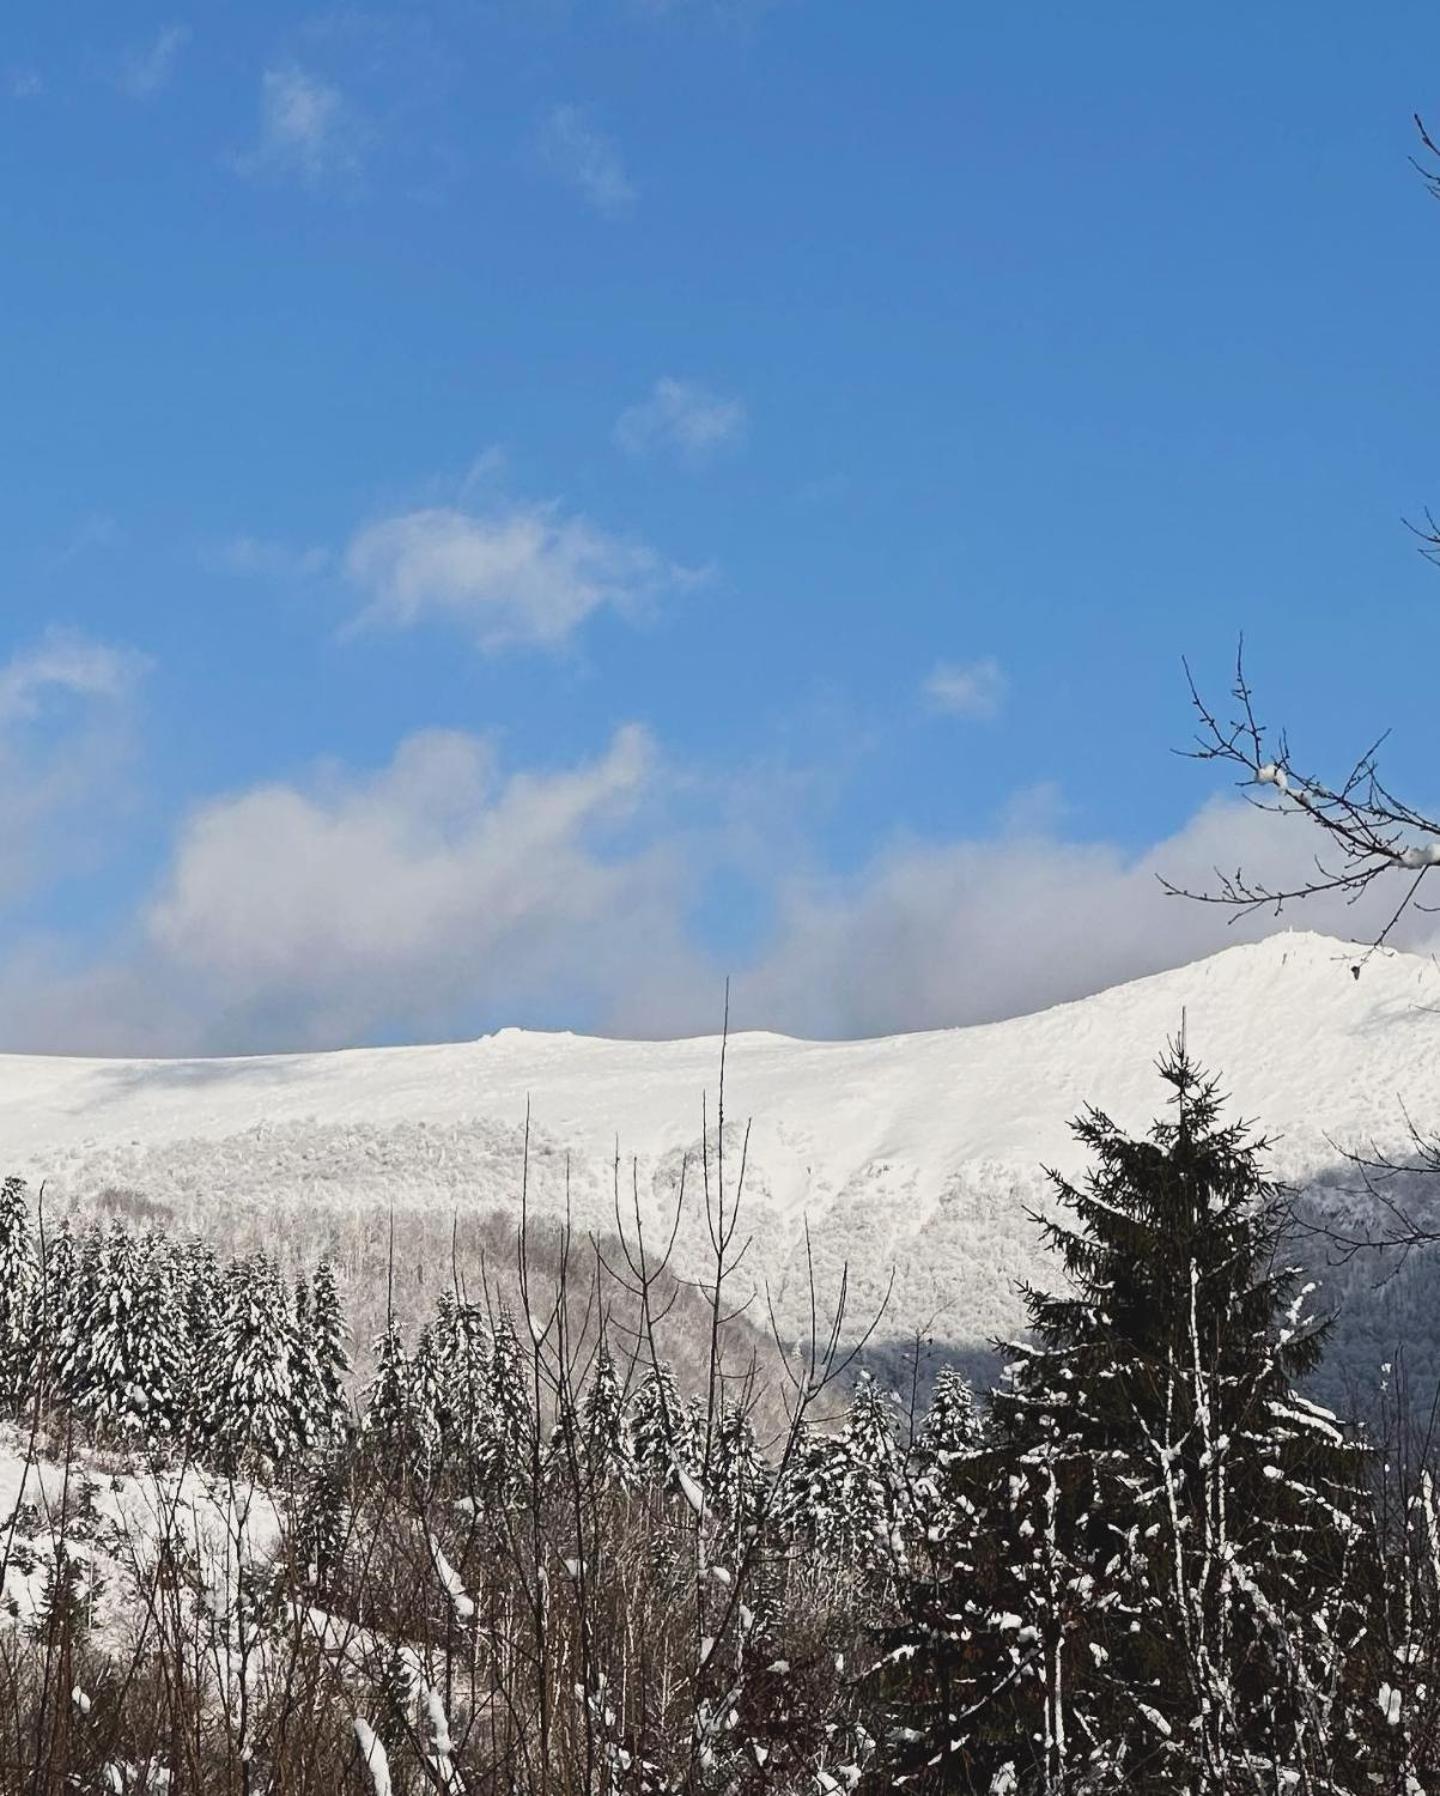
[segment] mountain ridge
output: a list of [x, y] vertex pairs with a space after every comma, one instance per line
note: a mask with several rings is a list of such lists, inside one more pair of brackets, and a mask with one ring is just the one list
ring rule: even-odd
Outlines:
[[[1046, 1200], [1045, 1166], [1081, 1169], [1068, 1122], [1091, 1103], [1134, 1132], [1146, 1128], [1164, 1101], [1153, 1063], [1182, 1025], [1197, 1062], [1218, 1076], [1236, 1114], [1270, 1138], [1272, 1172], [1291, 1183], [1337, 1182], [1338, 1146], [1403, 1154], [1414, 1125], [1440, 1134], [1440, 966], [1421, 956], [1365, 950], [1310, 932], [1286, 932], [1017, 1019], [859, 1041], [813, 1042], [762, 1032], [731, 1035], [726, 1052], [728, 1176], [734, 1176], [744, 1120], [751, 1121], [747, 1195], [758, 1279], [769, 1285], [782, 1326], [797, 1333], [807, 1324], [811, 1264], [826, 1298], [848, 1263], [854, 1317], [879, 1304], [893, 1263], [897, 1277], [884, 1332], [898, 1340], [919, 1330], [966, 1351], [1019, 1327], [1018, 1280], [1052, 1277], [1028, 1214]], [[0, 1134], [6, 1167], [48, 1181], [54, 1204], [83, 1208], [117, 1188], [163, 1205], [185, 1227], [267, 1226], [290, 1214], [318, 1229], [326, 1215], [396, 1203], [408, 1212], [515, 1208], [529, 1111], [531, 1206], [598, 1233], [613, 1231], [617, 1142], [627, 1210], [637, 1201], [647, 1225], [665, 1220], [684, 1161], [699, 1178], [703, 1094], [713, 1128], [721, 1042], [718, 1036], [659, 1043], [506, 1029], [473, 1042], [177, 1062], [0, 1056]], [[694, 1214], [678, 1238], [681, 1267], [693, 1273], [703, 1265], [704, 1229]]]

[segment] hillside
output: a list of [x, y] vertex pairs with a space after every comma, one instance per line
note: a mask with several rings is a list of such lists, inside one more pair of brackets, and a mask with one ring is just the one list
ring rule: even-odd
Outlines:
[[[727, 1184], [738, 1166], [742, 1118], [752, 1123], [746, 1184], [755, 1271], [770, 1283], [781, 1325], [802, 1334], [809, 1312], [802, 1229], [808, 1223], [823, 1297], [849, 1261], [855, 1318], [881, 1300], [893, 1264], [896, 1282], [881, 1336], [895, 1343], [921, 1329], [965, 1354], [1018, 1325], [1017, 1278], [1049, 1276], [1025, 1210], [1044, 1199], [1043, 1165], [1076, 1166], [1066, 1122], [1088, 1101], [1140, 1130], [1160, 1100], [1153, 1059], [1184, 1022], [1192, 1051], [1274, 1141], [1274, 1172], [1296, 1183], [1334, 1176], [1338, 1145], [1405, 1152], [1409, 1123], [1440, 1130], [1440, 967], [1414, 955], [1374, 954], [1354, 978], [1355, 951], [1329, 937], [1292, 932], [1034, 1015], [992, 1025], [867, 1041], [816, 1044], [762, 1033], [732, 1037], [727, 1057]], [[713, 1106], [722, 1044], [715, 1038], [649, 1044], [507, 1030], [472, 1043], [227, 1060], [126, 1061], [0, 1056], [0, 1138], [5, 1166], [47, 1182], [47, 1204], [86, 1207], [107, 1190], [138, 1194], [176, 1220], [232, 1240], [297, 1232], [309, 1242], [361, 1224], [373, 1259], [379, 1222], [392, 1202], [439, 1249], [452, 1220], [517, 1206], [527, 1101], [532, 1105], [530, 1193], [537, 1210], [559, 1210], [567, 1192], [581, 1227], [611, 1230], [616, 1144], [629, 1205], [633, 1167], [643, 1212], [655, 1224], [668, 1208], [683, 1157], [699, 1155], [703, 1094]], [[1331, 1271], [1365, 1301], [1346, 1333], [1382, 1348], [1409, 1312], [1415, 1268], [1374, 1296], [1372, 1279]], [[704, 1233], [694, 1205], [678, 1246], [683, 1265], [700, 1265]]]

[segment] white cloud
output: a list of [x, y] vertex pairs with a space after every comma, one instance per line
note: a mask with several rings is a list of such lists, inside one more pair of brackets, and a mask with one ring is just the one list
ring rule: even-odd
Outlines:
[[[805, 1035], [862, 1036], [980, 1022], [1032, 1011], [1296, 925], [1364, 939], [1382, 926], [1396, 902], [1394, 891], [1378, 892], [1363, 906], [1317, 901], [1276, 916], [1270, 910], [1241, 917], [1227, 909], [1166, 895], [1160, 879], [1199, 891], [1215, 886], [1214, 867], [1242, 866], [1280, 882], [1313, 873], [1314, 831], [1303, 818], [1280, 817], [1232, 800], [1207, 804], [1170, 837], [1131, 853], [1111, 843], [1066, 840], [1045, 826], [972, 840], [899, 843], [847, 881], [800, 875], [780, 881], [778, 928], [765, 954], [735, 978], [736, 1012], [742, 1026], [765, 1025]], [[1434, 925], [1416, 917], [1395, 945], [1428, 946]]]
[[5, 79], [5, 91], [11, 99], [26, 99], [39, 97], [45, 90], [45, 81], [39, 71], [33, 68], [16, 68], [7, 72]]
[[37, 719], [49, 699], [68, 694], [90, 699], [117, 700], [130, 695], [144, 662], [132, 652], [104, 644], [80, 632], [50, 630], [36, 646], [20, 652], [0, 667], [0, 727]]
[[748, 418], [742, 401], [720, 396], [696, 382], [664, 376], [657, 381], [648, 398], [622, 412], [613, 432], [617, 445], [629, 454], [640, 455], [656, 451], [668, 452], [694, 464], [743, 439]]
[[[513, 1021], [662, 1035], [713, 1027], [723, 972], [733, 974], [734, 1024], [818, 1036], [866, 1035], [978, 1022], [1032, 1010], [1298, 923], [1364, 939], [1385, 921], [1396, 894], [1385, 889], [1354, 910], [1337, 901], [1231, 922], [1232, 912], [1165, 896], [1157, 877], [1204, 889], [1218, 864], [1287, 883], [1311, 871], [1315, 840], [1308, 822], [1228, 801], [1206, 805], [1166, 839], [1136, 848], [1078, 839], [1050, 788], [1017, 795], [998, 831], [979, 837], [898, 841], [844, 878], [815, 867], [804, 821], [811, 787], [743, 773], [712, 781], [667, 764], [642, 730], [630, 725], [578, 766], [508, 769], [487, 738], [441, 730], [410, 736], [376, 772], [336, 767], [210, 799], [182, 822], [155, 888], [109, 951], [85, 963], [72, 940], [15, 940], [0, 967], [0, 1040], [6, 1047], [109, 1052], [232, 1051], [450, 1035]], [[122, 790], [137, 658], [82, 636], [52, 635], [0, 668], [0, 899], [11, 899], [95, 846]], [[698, 901], [734, 883], [753, 901], [758, 946], [731, 949], [722, 968], [695, 925]], [[1433, 947], [1434, 919], [1413, 915], [1396, 945]]]
[[433, 616], [458, 622], [489, 652], [521, 643], [550, 649], [562, 645], [588, 616], [604, 606], [628, 612], [664, 588], [694, 578], [666, 562], [650, 547], [611, 536], [580, 516], [565, 516], [555, 504], [515, 505], [481, 515], [450, 508], [428, 508], [372, 524], [355, 534], [346, 553], [346, 571], [370, 599], [360, 621], [405, 628]]
[[613, 218], [633, 208], [637, 194], [625, 171], [619, 150], [611, 139], [588, 121], [583, 111], [572, 105], [556, 105], [546, 114], [537, 137], [541, 161], [552, 173], [578, 190], [598, 213]]
[[53, 631], [0, 666], [0, 842], [0, 900], [12, 900], [44, 878], [81, 863], [95, 852], [124, 795], [126, 770], [132, 749], [132, 701], [144, 664], [142, 657], [78, 633]]
[[189, 27], [182, 24], [171, 24], [161, 29], [150, 43], [131, 51], [123, 58], [117, 77], [117, 84], [123, 92], [138, 100], [151, 99], [169, 83], [179, 56], [191, 35]]
[[356, 122], [340, 90], [292, 63], [267, 69], [262, 75], [258, 137], [254, 149], [237, 159], [237, 166], [243, 173], [296, 178], [315, 188], [331, 179], [353, 174], [358, 167]]
[[502, 773], [490, 743], [460, 732], [426, 732], [402, 742], [391, 764], [369, 778], [335, 772], [304, 787], [288, 783], [261, 787], [207, 804], [183, 827], [163, 889], [145, 919], [149, 951], [168, 973], [163, 983], [182, 988], [201, 1035], [218, 1024], [226, 1042], [345, 1042], [394, 1025], [408, 1032], [472, 1028], [477, 1015], [510, 1019], [538, 1004], [562, 1003], [572, 1015], [626, 982], [632, 969], [675, 951], [678, 870], [656, 846], [620, 851], [616, 840], [649, 797], [656, 775], [651, 747], [642, 730], [622, 728], [597, 761], [557, 772]]
[[949, 715], [976, 720], [989, 720], [998, 714], [1006, 694], [1007, 682], [998, 662], [991, 656], [966, 663], [943, 663], [936, 666], [924, 683], [924, 693], [932, 707]]

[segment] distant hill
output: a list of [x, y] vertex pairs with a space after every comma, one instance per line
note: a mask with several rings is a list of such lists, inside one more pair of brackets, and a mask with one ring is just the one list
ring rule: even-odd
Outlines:
[[[747, 1121], [746, 1198], [753, 1278], [768, 1285], [781, 1329], [798, 1338], [810, 1325], [805, 1226], [823, 1303], [848, 1262], [854, 1326], [894, 1287], [877, 1340], [894, 1348], [920, 1331], [965, 1360], [1020, 1326], [1016, 1281], [1054, 1278], [1026, 1211], [1045, 1202], [1044, 1166], [1079, 1170], [1067, 1122], [1087, 1102], [1140, 1131], [1163, 1100], [1153, 1061], [1183, 1026], [1193, 1053], [1272, 1142], [1275, 1175], [1319, 1190], [1311, 1200], [1333, 1213], [1350, 1205], [1341, 1148], [1407, 1154], [1411, 1127], [1440, 1134], [1440, 966], [1413, 955], [1359, 952], [1331, 938], [1294, 931], [1041, 1013], [996, 1024], [861, 1042], [811, 1043], [763, 1033], [731, 1037], [727, 1053], [725, 1180], [732, 1192]], [[613, 1233], [617, 1175], [625, 1217], [637, 1199], [652, 1240], [666, 1219], [684, 1162], [692, 1202], [676, 1248], [682, 1270], [703, 1271], [706, 1240], [699, 1209], [703, 1095], [713, 1126], [722, 1044], [715, 1038], [649, 1044], [507, 1030], [472, 1043], [224, 1060], [112, 1061], [0, 1055], [0, 1165], [46, 1181], [51, 1211], [105, 1202], [235, 1241], [293, 1239], [301, 1252], [340, 1239], [354, 1278], [380, 1272], [390, 1205], [402, 1219], [396, 1265], [433, 1285], [452, 1222], [518, 1209], [527, 1101], [531, 1107], [529, 1197], [537, 1215], [570, 1209], [580, 1229]], [[1417, 1375], [1440, 1369], [1440, 1326], [1433, 1297], [1440, 1261], [1419, 1254], [1398, 1270], [1367, 1256], [1342, 1266], [1310, 1246], [1328, 1300], [1345, 1306], [1329, 1385], [1347, 1371], [1366, 1382], [1402, 1341]]]

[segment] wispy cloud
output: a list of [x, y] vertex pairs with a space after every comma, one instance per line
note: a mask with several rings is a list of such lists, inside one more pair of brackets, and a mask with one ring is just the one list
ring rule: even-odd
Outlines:
[[128, 52], [122, 60], [117, 75], [117, 84], [124, 93], [137, 100], [145, 100], [154, 97], [169, 83], [180, 55], [191, 35], [188, 25], [176, 23], [163, 27], [151, 41]]
[[5, 73], [4, 86], [7, 96], [13, 99], [26, 99], [38, 97], [45, 91], [45, 81], [37, 69], [27, 68], [13, 68]]
[[36, 644], [0, 666], [0, 728], [37, 717], [48, 699], [61, 695], [116, 700], [130, 695], [145, 663], [134, 652], [110, 646], [82, 633], [51, 630]]
[[576, 189], [598, 213], [608, 217], [622, 216], [634, 206], [637, 196], [615, 142], [590, 122], [583, 111], [574, 105], [563, 104], [552, 107], [543, 119], [537, 139], [541, 162], [553, 174]]
[[376, 522], [356, 533], [344, 560], [348, 575], [369, 598], [360, 622], [405, 628], [436, 616], [462, 625], [487, 653], [519, 644], [552, 649], [562, 646], [591, 614], [605, 607], [630, 613], [660, 591], [692, 581], [696, 576], [670, 563], [648, 545], [623, 539], [553, 504], [513, 504], [478, 513], [437, 506]]
[[6, 845], [0, 861], [0, 901], [14, 898], [37, 881], [94, 852], [113, 816], [132, 744], [132, 701], [145, 666], [144, 657], [77, 632], [53, 630], [0, 665], [0, 838]]
[[359, 160], [357, 121], [340, 90], [293, 63], [266, 69], [261, 78], [258, 134], [254, 148], [236, 158], [236, 166], [246, 174], [298, 179], [313, 188], [358, 172]]
[[942, 663], [936, 666], [924, 683], [924, 695], [932, 708], [953, 716], [975, 720], [989, 720], [997, 715], [1005, 699], [1008, 683], [997, 661], [991, 656], [966, 663]]
[[744, 402], [716, 394], [698, 382], [666, 376], [659, 379], [646, 399], [622, 412], [614, 427], [614, 441], [628, 454], [666, 453], [694, 465], [743, 440], [748, 421]]

